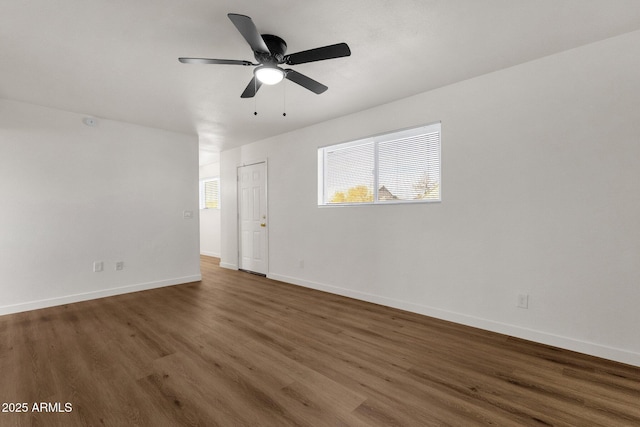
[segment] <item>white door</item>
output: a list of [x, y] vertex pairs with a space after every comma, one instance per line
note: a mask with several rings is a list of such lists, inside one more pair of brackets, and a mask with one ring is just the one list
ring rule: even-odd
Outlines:
[[267, 274], [267, 232], [266, 187], [266, 166], [264, 162], [238, 168], [239, 236], [239, 269], [265, 275]]

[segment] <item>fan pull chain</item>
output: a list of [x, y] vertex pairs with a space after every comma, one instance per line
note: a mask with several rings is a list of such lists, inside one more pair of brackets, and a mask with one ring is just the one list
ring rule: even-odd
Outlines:
[[283, 117], [286, 117], [286, 83], [285, 81], [281, 82], [283, 83]]
[[254, 103], [254, 116], [257, 116], [257, 99], [256, 101], [257, 95], [257, 79], [255, 78], [253, 79], [254, 83], [254, 97], [253, 95]]

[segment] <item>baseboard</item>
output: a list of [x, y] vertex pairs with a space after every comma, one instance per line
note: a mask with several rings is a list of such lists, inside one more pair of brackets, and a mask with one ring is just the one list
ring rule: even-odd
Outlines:
[[125, 286], [84, 293], [70, 295], [59, 297], [28, 302], [5, 306], [0, 306], [0, 315], [4, 315], [33, 310], [96, 299], [123, 294], [164, 287], [199, 281], [203, 278], [199, 274], [196, 275], [151, 282]]
[[218, 253], [207, 251], [200, 251], [200, 255], [207, 256], [211, 257], [220, 258], [220, 254]]
[[394, 299], [334, 286], [277, 274], [269, 274], [268, 278], [296, 285], [356, 299], [403, 310], [494, 332], [585, 354], [640, 367], [640, 354], [621, 349], [605, 346], [595, 343], [587, 342], [566, 337], [476, 317], [400, 300]]
[[233, 270], [238, 270], [238, 265], [224, 262], [221, 261], [219, 265], [220, 265], [220, 267]]

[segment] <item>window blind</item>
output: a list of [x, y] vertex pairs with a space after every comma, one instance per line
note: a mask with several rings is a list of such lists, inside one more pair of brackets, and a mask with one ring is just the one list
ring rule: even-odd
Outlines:
[[200, 182], [200, 209], [215, 209], [219, 208], [220, 191], [219, 190], [219, 181], [218, 177], [213, 179], [205, 179]]
[[325, 182], [327, 191], [325, 197], [327, 203], [362, 203], [373, 202], [374, 186], [374, 153], [375, 147], [373, 142], [364, 142], [359, 144], [344, 146], [326, 151]]

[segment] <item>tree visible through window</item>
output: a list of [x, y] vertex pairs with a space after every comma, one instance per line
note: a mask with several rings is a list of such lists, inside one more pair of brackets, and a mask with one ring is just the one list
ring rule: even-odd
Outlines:
[[370, 188], [364, 185], [357, 185], [359, 186], [352, 187], [347, 190], [346, 193], [342, 191], [336, 191], [331, 198], [330, 203], [353, 203], [374, 202], [373, 194]]
[[319, 173], [319, 204], [326, 205], [419, 202], [440, 201], [440, 122], [436, 124], [395, 132], [361, 140], [326, 147], [318, 149]]

